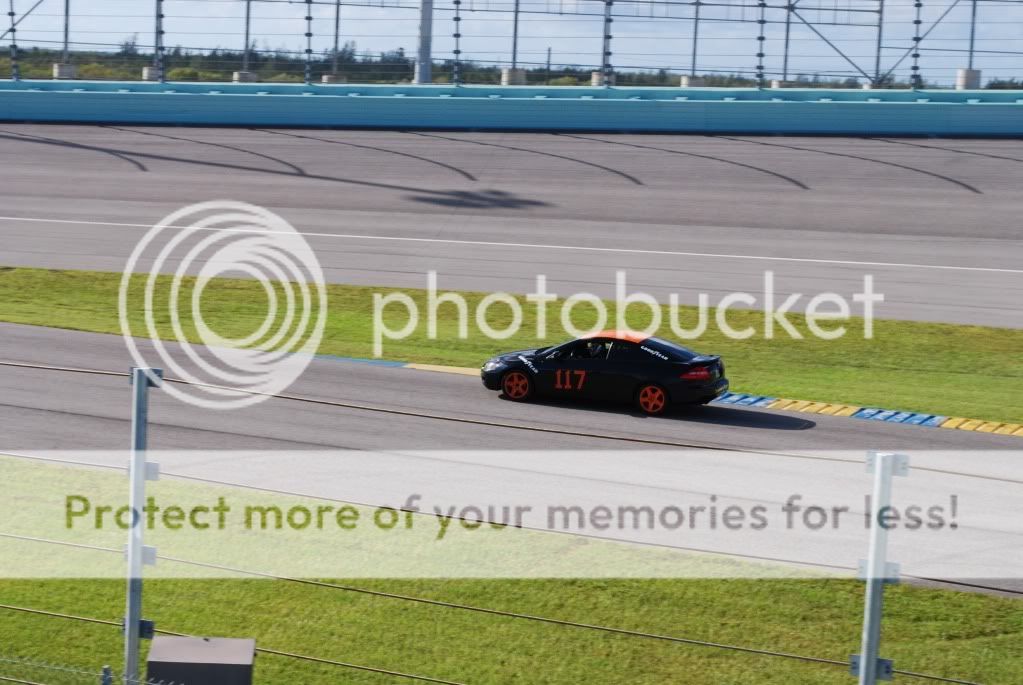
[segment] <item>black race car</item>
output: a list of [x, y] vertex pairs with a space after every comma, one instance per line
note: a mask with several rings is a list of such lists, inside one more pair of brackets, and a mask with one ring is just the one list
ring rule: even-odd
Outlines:
[[487, 361], [481, 369], [482, 382], [489, 390], [502, 390], [507, 399], [524, 402], [534, 396], [575, 397], [633, 403], [647, 415], [663, 414], [671, 404], [705, 404], [727, 392], [729, 387], [721, 357], [701, 355], [675, 343], [658, 338], [628, 333], [608, 331], [552, 347], [502, 354]]

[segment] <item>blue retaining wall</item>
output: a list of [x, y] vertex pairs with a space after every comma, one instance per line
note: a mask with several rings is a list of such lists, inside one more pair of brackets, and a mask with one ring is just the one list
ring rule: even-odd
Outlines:
[[18, 121], [208, 125], [530, 130], [580, 130], [878, 135], [926, 135], [1023, 137], [1023, 91], [949, 91], [778, 89], [729, 89], [353, 85], [243, 84], [50, 81], [0, 82], [0, 121]]

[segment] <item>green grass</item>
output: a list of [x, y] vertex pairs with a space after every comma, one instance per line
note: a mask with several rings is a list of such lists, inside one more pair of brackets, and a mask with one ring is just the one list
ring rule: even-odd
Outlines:
[[[475, 684], [535, 683], [612, 685], [684, 682], [688, 685], [765, 684], [845, 685], [852, 680], [842, 668], [493, 616], [278, 581], [254, 580], [156, 580], [147, 582], [144, 614], [161, 629], [203, 636], [255, 637], [261, 647]], [[855, 581], [563, 580], [380, 580], [350, 582], [360, 587], [510, 611], [841, 660], [857, 652], [863, 586]], [[897, 668], [997, 685], [1013, 685], [1023, 681], [1023, 612], [1013, 600], [909, 587], [893, 587], [886, 595], [883, 656], [894, 659]], [[0, 654], [36, 657], [87, 668], [120, 663], [119, 628], [0, 611]], [[0, 583], [1, 602], [116, 621], [123, 614], [123, 582], [108, 580], [81, 581], [27, 580]], [[263, 655], [257, 659], [257, 684], [402, 683], [397, 679]]]
[[[918, 322], [876, 321], [874, 339], [865, 340], [860, 320], [849, 322], [850, 334], [832, 342], [810, 336], [802, 317], [791, 316], [794, 326], [805, 335], [801, 341], [778, 335], [775, 339], [730, 340], [712, 325], [701, 339], [687, 343], [700, 351], [724, 355], [734, 389], [749, 393], [1011, 422], [1023, 421], [1023, 330]], [[120, 274], [12, 268], [0, 271], [0, 320], [105, 333], [120, 333], [116, 302]], [[458, 339], [454, 306], [441, 306], [437, 339], [427, 337], [425, 315], [411, 337], [400, 341], [385, 341], [384, 356], [393, 359], [474, 367], [496, 352], [561, 341], [567, 338], [558, 321], [556, 304], [551, 305], [546, 340], [536, 340], [534, 307], [525, 303], [523, 333], [505, 341], [488, 340], [470, 322], [468, 339]], [[333, 285], [329, 286], [329, 315], [320, 353], [369, 358], [373, 353], [373, 293], [390, 293], [396, 289]], [[203, 314], [211, 328], [226, 336], [241, 337], [257, 329], [265, 313], [266, 295], [255, 281], [218, 280], [207, 286], [203, 299]], [[157, 335], [173, 339], [166, 307], [169, 279], [161, 279], [156, 296]], [[737, 310], [729, 314], [729, 324], [738, 329], [751, 325], [762, 331], [763, 313]], [[132, 331], [143, 331], [141, 298], [132, 298]], [[581, 328], [594, 322], [593, 311], [582, 305], [575, 310], [574, 323]], [[497, 304], [488, 311], [490, 325], [501, 327], [507, 308]], [[389, 325], [400, 328], [402, 308], [393, 306], [384, 312]], [[629, 310], [629, 324], [638, 327], [646, 324], [642, 307]], [[677, 313], [680, 322], [693, 324], [696, 309], [682, 306]], [[426, 291], [406, 289], [422, 311], [426, 312]], [[181, 311], [186, 336], [198, 340], [187, 311]], [[471, 315], [483, 294], [467, 293]], [[190, 284], [185, 284], [183, 302], [188, 302]]]
[[[256, 638], [260, 647], [479, 685], [514, 683], [638, 685], [683, 682], [693, 685], [741, 684], [842, 685], [851, 681], [844, 668], [492, 615], [280, 580], [226, 578], [218, 571], [203, 579], [173, 578], [188, 568], [165, 559], [148, 571], [143, 614], [162, 630], [195, 635]], [[332, 582], [353, 587], [517, 613], [842, 661], [858, 651], [864, 585], [858, 581], [821, 578], [801, 579], [383, 579], [354, 578]], [[886, 590], [882, 653], [901, 669], [998, 685], [1023, 682], [1023, 605], [1018, 600], [902, 585]], [[0, 508], [5, 533], [119, 548], [124, 531], [64, 531], [62, 492], [85, 493], [96, 502], [121, 504], [125, 495], [123, 473], [3, 458], [0, 465], [7, 482]], [[121, 663], [119, 628], [0, 609], [0, 657], [34, 658], [90, 670]], [[112, 579], [17, 579], [0, 581], [0, 604], [114, 621], [123, 614], [124, 581]], [[457, 531], [464, 551], [480, 545], [500, 564], [523, 552], [539, 560], [574, 553], [614, 562], [612, 542], [579, 540], [540, 531]], [[3, 538], [0, 543], [4, 574], [71, 568], [73, 575], [115, 577], [124, 566], [120, 554]], [[390, 554], [402, 559], [412, 545], [383, 536], [337, 537], [328, 545], [296, 536], [268, 544], [263, 534], [242, 536], [253, 551], [272, 549], [275, 556]], [[257, 660], [256, 682], [265, 685], [402, 682], [393, 678], [262, 654]], [[235, 503], [239, 497], [312, 505], [314, 500], [165, 478], [148, 486], [150, 495], [182, 505], [223, 495]], [[146, 535], [162, 555], [235, 564], [243, 552], [235, 536], [199, 546], [168, 532]], [[6, 666], [0, 660], [0, 674], [57, 685], [82, 683], [36, 669]], [[704, 556], [638, 547], [636, 559], [683, 561]], [[508, 546], [500, 556], [486, 542], [487, 537], [516, 535], [529, 544]], [[412, 548], [411, 568], [422, 552]]]

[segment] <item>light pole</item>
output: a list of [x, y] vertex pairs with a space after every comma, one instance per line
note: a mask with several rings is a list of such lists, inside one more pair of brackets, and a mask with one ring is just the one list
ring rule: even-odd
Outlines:
[[433, 11], [433, 0], [421, 0], [420, 9], [419, 34], [419, 40], [416, 64], [415, 65], [414, 82], [418, 84], [432, 84], [432, 33]]
[[518, 38], [519, 28], [520, 0], [515, 0], [513, 14], [513, 36], [512, 45], [511, 66], [512, 70], [517, 68]]
[[63, 45], [62, 64], [70, 64], [69, 37], [70, 3], [70, 0], [65, 0], [64, 5]]
[[340, 24], [341, 0], [337, 0], [335, 7], [334, 28], [334, 40], [332, 66], [332, 75], [337, 78], [339, 66], [340, 34]]
[[244, 47], [243, 51], [242, 72], [248, 72], [250, 63], [250, 40], [251, 18], [251, 0], [246, 0], [245, 5]]

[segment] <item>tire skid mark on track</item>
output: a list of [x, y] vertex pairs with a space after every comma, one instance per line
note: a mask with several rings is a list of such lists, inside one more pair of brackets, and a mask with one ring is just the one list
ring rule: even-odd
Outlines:
[[866, 138], [869, 140], [891, 144], [908, 146], [916, 148], [936, 151], [941, 152], [949, 152], [968, 155], [983, 157], [990, 159], [999, 160], [1011, 161], [1023, 163], [1023, 159], [983, 152], [929, 145], [925, 145], [911, 142], [886, 138]]
[[262, 153], [236, 146], [184, 137], [173, 136], [151, 131], [143, 131], [103, 124], [102, 128], [124, 132], [201, 145], [234, 151], [255, 156], [284, 166], [299, 176], [307, 176], [306, 170], [285, 160]]
[[811, 187], [796, 179], [777, 172], [741, 162], [703, 154], [626, 142], [609, 140], [565, 133], [558, 133], [560, 137], [573, 138], [586, 141], [599, 142], [612, 145], [618, 145], [647, 150], [654, 150], [672, 154], [676, 154], [723, 163], [763, 173], [787, 182], [803, 190], [811, 191]]
[[149, 170], [133, 158], [172, 162], [210, 168], [272, 175], [295, 179], [330, 182], [395, 191], [417, 193], [454, 202], [474, 201], [485, 207], [521, 208], [527, 206], [542, 206], [543, 202], [502, 194], [499, 198], [476, 191], [443, 190], [381, 182], [316, 174], [301, 175], [288, 171], [229, 163], [194, 159], [177, 156], [88, 145], [24, 134], [10, 135], [0, 131], [0, 139], [21, 142], [82, 149], [110, 154], [135, 164], [142, 172]]
[[598, 169], [626, 179], [636, 185], [645, 185], [641, 180], [625, 172], [596, 163], [550, 152], [489, 142], [453, 137], [448, 137], [430, 133], [407, 131], [408, 134], [442, 140], [497, 148], [538, 155], [559, 159]]
[[458, 167], [426, 157], [396, 150], [339, 140], [259, 128], [253, 128], [249, 130], [257, 132], [313, 141], [349, 146], [355, 148], [385, 153], [421, 161], [447, 169], [456, 173], [468, 180], [475, 182], [479, 179], [472, 174]]
[[904, 164], [846, 153], [827, 150], [753, 140], [720, 135], [715, 135], [714, 138], [764, 146], [775, 147], [797, 151], [814, 153], [831, 156], [858, 160], [901, 169], [924, 175], [950, 183], [975, 194], [984, 195], [983, 191], [969, 184], [951, 177]]
[[121, 151], [94, 146], [53, 138], [18, 132], [0, 131], [0, 138], [7, 140], [30, 143], [34, 142], [73, 148], [88, 151], [103, 153], [131, 164], [138, 170], [142, 172], [149, 172], [148, 168], [130, 155], [127, 151]]

